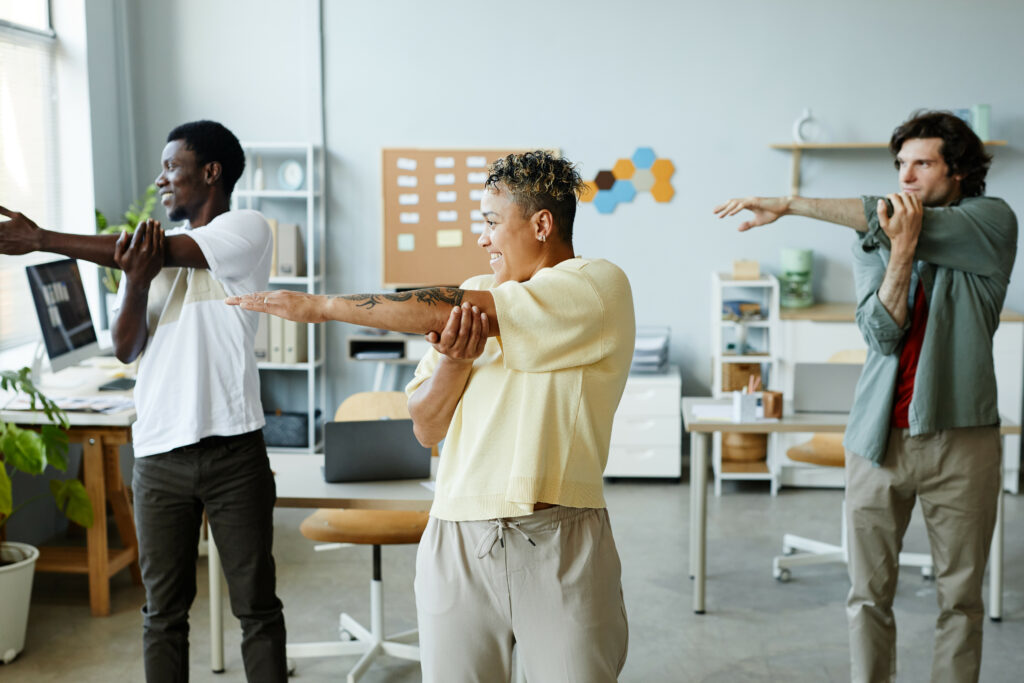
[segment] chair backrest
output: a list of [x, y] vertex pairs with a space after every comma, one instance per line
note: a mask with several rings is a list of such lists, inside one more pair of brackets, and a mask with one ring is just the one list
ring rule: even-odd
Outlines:
[[862, 349], [852, 349], [842, 350], [835, 353], [827, 360], [831, 363], [841, 363], [864, 364], [866, 360], [866, 348]]
[[[334, 417], [334, 421], [357, 421], [387, 418], [392, 419], [410, 419], [407, 395], [401, 391], [371, 391], [357, 393], [348, 397], [339, 405]], [[432, 447], [432, 455], [436, 457], [439, 453], [436, 445]]]

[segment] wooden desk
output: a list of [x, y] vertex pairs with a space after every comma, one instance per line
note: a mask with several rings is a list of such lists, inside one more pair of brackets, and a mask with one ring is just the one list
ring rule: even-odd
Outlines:
[[[110, 415], [72, 412], [67, 413], [71, 427], [68, 432], [69, 442], [83, 444], [82, 464], [84, 484], [94, 510], [95, 522], [87, 531], [87, 547], [41, 547], [35, 571], [86, 574], [89, 578], [90, 609], [94, 616], [108, 616], [110, 612], [110, 577], [127, 566], [136, 585], [141, 585], [136, 533], [131, 503], [119, 468], [119, 448], [131, 442], [131, 426], [137, 417], [133, 409]], [[21, 411], [0, 411], [0, 418], [24, 427], [46, 423], [45, 416], [40, 413]], [[106, 519], [106, 502], [110, 503], [123, 548], [115, 549], [109, 547]]]
[[[845, 431], [848, 420], [847, 413], [792, 413], [788, 406], [783, 418], [775, 422], [758, 422], [740, 423], [716, 420], [697, 420], [694, 415], [694, 405], [729, 405], [731, 400], [697, 397], [683, 397], [682, 410], [685, 428], [691, 437], [690, 470], [690, 574], [694, 581], [693, 592], [693, 609], [696, 614], [705, 614], [707, 477], [708, 463], [708, 436], [715, 432], [765, 433], [798, 432], [824, 432], [841, 433]], [[996, 621], [1001, 619], [1002, 608], [1003, 492], [1000, 486], [996, 526], [993, 537], [990, 559], [990, 588], [989, 617]], [[1015, 422], [1004, 418], [1000, 430], [1004, 442], [1007, 435], [1020, 435], [1021, 427]]]
[[[275, 474], [278, 507], [313, 508], [383, 509], [429, 511], [433, 498], [433, 490], [423, 485], [424, 480], [411, 480], [333, 484], [325, 482], [321, 471], [323, 455], [271, 454], [270, 458], [271, 468]], [[224, 671], [222, 572], [219, 556], [211, 533], [210, 538], [208, 564], [210, 599], [211, 653], [211, 669], [218, 673]]]

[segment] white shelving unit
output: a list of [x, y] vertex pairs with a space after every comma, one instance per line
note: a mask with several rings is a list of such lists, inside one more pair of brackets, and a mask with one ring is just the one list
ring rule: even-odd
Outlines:
[[[314, 294], [323, 293], [325, 272], [325, 199], [323, 194], [324, 160], [322, 151], [314, 144], [282, 142], [242, 142], [246, 157], [246, 172], [231, 196], [234, 209], [256, 209], [271, 219], [300, 224], [305, 254], [306, 276], [270, 276], [270, 287], [294, 289]], [[295, 453], [306, 454], [322, 452], [322, 438], [318, 429], [317, 410], [325, 420], [333, 415], [326, 405], [326, 326], [310, 324], [307, 330], [307, 362], [295, 363], [259, 362], [264, 410], [304, 413], [307, 417], [307, 437], [305, 447], [268, 446], [271, 453]], [[298, 162], [303, 170], [302, 185], [297, 189], [283, 189], [278, 176], [282, 164], [290, 161]], [[262, 169], [263, 187], [255, 187], [257, 165]]]
[[[780, 359], [780, 295], [778, 278], [769, 274], [756, 279], [735, 279], [729, 274], [713, 272], [711, 304], [712, 393], [715, 398], [724, 398], [727, 392], [723, 391], [724, 368], [730, 364], [756, 364], [760, 366], [765, 389], [775, 389]], [[726, 480], [761, 480], [770, 482], [772, 495], [778, 490], [778, 476], [768, 460], [774, 450], [769, 442], [766, 461], [740, 462], [722, 462], [721, 433], [715, 433], [713, 440], [712, 461], [716, 496], [721, 495], [721, 481]], [[754, 302], [760, 306], [761, 318], [741, 321], [723, 319], [723, 302], [731, 300]]]

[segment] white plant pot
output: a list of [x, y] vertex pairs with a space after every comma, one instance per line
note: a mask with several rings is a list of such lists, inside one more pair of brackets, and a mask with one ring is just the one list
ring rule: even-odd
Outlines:
[[38, 550], [30, 545], [13, 542], [5, 542], [0, 545], [0, 561], [13, 563], [0, 566], [0, 660], [5, 664], [10, 663], [24, 648], [35, 563], [39, 556]]

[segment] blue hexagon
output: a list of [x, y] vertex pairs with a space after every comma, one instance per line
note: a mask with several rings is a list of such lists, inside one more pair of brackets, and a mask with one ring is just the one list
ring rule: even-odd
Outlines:
[[592, 202], [599, 213], [606, 214], [612, 213], [617, 206], [618, 200], [614, 193], [614, 190], [599, 190]]
[[619, 203], [630, 202], [636, 197], [636, 190], [631, 180], [616, 180], [610, 191]]
[[646, 169], [650, 168], [656, 158], [656, 156], [652, 148], [648, 147], [639, 147], [634, 153], [632, 160], [636, 169]]

